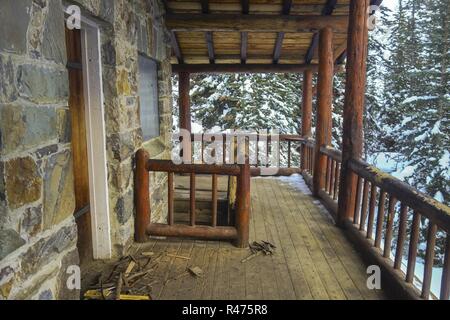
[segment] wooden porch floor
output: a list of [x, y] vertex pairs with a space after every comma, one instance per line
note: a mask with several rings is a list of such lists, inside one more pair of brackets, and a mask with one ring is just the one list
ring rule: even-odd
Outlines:
[[[362, 261], [340, 229], [334, 226], [330, 218], [311, 196], [300, 191], [285, 179], [271, 178], [254, 178], [251, 185], [252, 208], [250, 237], [252, 241], [268, 240], [278, 247], [273, 256], [259, 256], [245, 263], [240, 262], [251, 253], [246, 249], [239, 249], [226, 242], [216, 242], [185, 240], [152, 240], [144, 245], [137, 245], [136, 250], [152, 250], [156, 255], [163, 254], [156, 269], [152, 274], [152, 279], [157, 281], [152, 287], [152, 299], [159, 299], [294, 299], [383, 299], [383, 292], [367, 290], [365, 267]], [[204, 272], [204, 278], [195, 278], [185, 274], [186, 267], [199, 266]], [[305, 184], [300, 177], [296, 176], [298, 183]], [[190, 257], [189, 261], [175, 256]]]

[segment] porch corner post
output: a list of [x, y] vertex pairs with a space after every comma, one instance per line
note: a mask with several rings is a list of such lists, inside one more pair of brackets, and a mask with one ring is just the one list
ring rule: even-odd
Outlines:
[[179, 75], [179, 125], [180, 129], [185, 129], [191, 132], [191, 121], [190, 98], [190, 74], [187, 72], [180, 72]]
[[135, 206], [136, 210], [135, 229], [135, 241], [141, 243], [147, 241], [147, 234], [146, 230], [151, 220], [151, 215], [149, 181], [149, 172], [147, 169], [147, 163], [149, 159], [149, 154], [143, 149], [137, 150], [136, 159], [135, 182]]
[[338, 225], [343, 226], [346, 221], [352, 218], [355, 208], [356, 203], [357, 177], [349, 168], [349, 161], [352, 159], [359, 159], [362, 157], [364, 140], [363, 119], [366, 79], [366, 71], [368, 44], [368, 28], [367, 24], [368, 14], [369, 0], [352, 0], [350, 4], [347, 56], [346, 87], [344, 107], [343, 125], [341, 178], [339, 192], [338, 214], [337, 221]]
[[[303, 77], [302, 103], [302, 111], [301, 130], [301, 134], [303, 138], [310, 138], [312, 134], [311, 132], [312, 122], [312, 80], [313, 74], [312, 70], [308, 70], [304, 72]], [[302, 143], [301, 154], [301, 169], [302, 171], [306, 169], [307, 155], [307, 150], [306, 146]]]
[[313, 175], [313, 195], [318, 196], [320, 190], [325, 187], [327, 161], [327, 157], [320, 152], [320, 148], [331, 144], [332, 130], [332, 106], [333, 88], [334, 66], [333, 43], [333, 31], [329, 26], [320, 31], [319, 42], [319, 62], [317, 107], [316, 130], [315, 161]]
[[237, 179], [237, 200], [236, 221], [237, 237], [236, 242], [236, 246], [240, 248], [246, 248], [249, 243], [249, 235], [250, 213], [250, 180], [251, 176], [250, 170], [249, 157], [246, 155], [245, 164], [240, 165], [241, 170], [239, 175]]

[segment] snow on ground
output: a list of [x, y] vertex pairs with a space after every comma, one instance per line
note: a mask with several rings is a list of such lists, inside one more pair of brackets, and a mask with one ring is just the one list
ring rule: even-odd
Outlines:
[[280, 180], [290, 185], [299, 191], [306, 195], [312, 195], [311, 191], [304, 180], [302, 176], [298, 174], [295, 174], [288, 177], [279, 177]]

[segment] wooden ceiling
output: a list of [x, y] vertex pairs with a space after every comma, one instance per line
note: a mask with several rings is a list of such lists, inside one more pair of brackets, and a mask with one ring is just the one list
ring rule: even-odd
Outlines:
[[345, 53], [347, 38], [347, 28], [350, 0], [166, 0], [166, 24], [171, 32], [173, 53], [172, 62], [175, 68], [185, 65], [221, 64], [232, 65], [269, 65], [273, 67], [280, 66], [280, 71], [290, 66], [314, 65], [318, 63], [318, 29], [326, 24], [334, 29], [334, 44], [335, 60]]

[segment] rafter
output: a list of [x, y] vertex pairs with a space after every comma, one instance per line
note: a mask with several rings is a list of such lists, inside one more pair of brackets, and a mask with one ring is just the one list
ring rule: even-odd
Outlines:
[[[277, 37], [274, 49], [273, 58], [273, 63], [278, 63], [279, 59], [280, 59], [282, 46], [285, 34], [284, 32], [278, 32]], [[292, 5], [292, 0], [284, 0], [283, 3], [283, 9], [282, 14], [285, 15], [289, 15]]]
[[248, 57], [247, 56], [248, 38], [248, 33], [246, 32], [242, 32], [241, 35], [241, 44], [240, 55], [241, 63], [245, 64], [246, 62]]
[[[241, 32], [241, 50], [240, 48], [241, 56], [241, 63], [245, 64], [247, 59], [248, 38], [248, 33], [246, 32]], [[242, 10], [242, 14], [247, 15], [249, 14], [249, 0], [241, 0]]]
[[[171, 45], [176, 57], [177, 57], [178, 63], [182, 64], [184, 62], [181, 50], [176, 35], [174, 31], [171, 31], [170, 33]], [[164, 10], [165, 8], [166, 14], [166, 15], [171, 13], [172, 12], [168, 5], [167, 0], [163, 0]]]
[[[311, 42], [311, 44], [305, 56], [305, 63], [311, 63], [312, 60], [314, 56], [314, 54], [318, 46], [319, 42], [319, 33], [316, 32], [313, 36], [313, 38]], [[337, 0], [328, 0], [322, 11], [322, 16], [331, 16], [336, 6], [337, 2]]]
[[184, 61], [181, 51], [176, 35], [174, 31], [171, 31], [170, 33], [171, 41], [171, 45], [175, 54], [176, 58], [177, 56], [178, 63], [183, 63]]
[[[215, 63], [214, 43], [213, 40], [213, 33], [209, 31], [205, 32], [205, 37], [208, 50], [208, 55], [210, 63]], [[208, 14], [209, 12], [209, 1], [207, 0], [201, 0], [202, 12], [204, 14]]]

